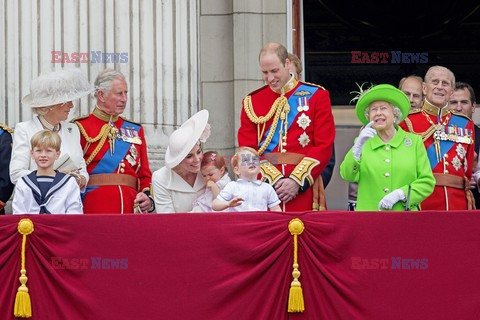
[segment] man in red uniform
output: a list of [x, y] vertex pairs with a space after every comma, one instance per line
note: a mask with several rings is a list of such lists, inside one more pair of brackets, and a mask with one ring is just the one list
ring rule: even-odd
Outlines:
[[81, 131], [81, 142], [84, 152], [84, 156], [90, 177], [84, 199], [84, 213], [121, 213], [150, 212], [154, 210], [154, 202], [150, 197], [151, 175], [147, 154], [147, 148], [143, 129], [141, 125], [121, 117], [127, 103], [127, 83], [122, 73], [111, 69], [106, 69], [100, 73], [95, 81], [97, 104], [93, 112], [89, 115], [73, 119]]
[[286, 48], [282, 45], [277, 43], [269, 43], [260, 50], [259, 63], [266, 85], [252, 92], [244, 98], [241, 114], [241, 123], [238, 133], [238, 146], [247, 146], [257, 149], [262, 159], [261, 168], [263, 179], [273, 185], [282, 203], [282, 210], [287, 211], [325, 210], [325, 201], [323, 193], [323, 185], [320, 175], [330, 160], [335, 134], [335, 128], [331, 108], [329, 93], [323, 87], [298, 81], [289, 71], [290, 62]]
[[473, 197], [469, 188], [469, 182], [472, 176], [472, 169], [474, 161], [474, 124], [468, 117], [449, 109], [448, 102], [455, 86], [455, 78], [453, 73], [447, 68], [440, 66], [433, 66], [426, 73], [423, 88], [425, 99], [421, 109], [410, 114], [400, 125], [404, 130], [418, 134], [422, 136], [433, 173], [436, 179], [436, 185], [432, 194], [421, 203], [422, 210], [462, 210], [475, 208]]

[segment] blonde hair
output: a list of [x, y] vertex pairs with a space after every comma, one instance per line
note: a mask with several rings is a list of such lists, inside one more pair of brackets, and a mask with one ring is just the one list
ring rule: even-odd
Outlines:
[[31, 148], [32, 150], [36, 147], [52, 148], [56, 150], [56, 151], [60, 151], [61, 142], [61, 138], [58, 133], [55, 132], [47, 129], [44, 129], [34, 134], [32, 138], [31, 139]]
[[258, 160], [259, 161], [260, 160], [259, 157], [258, 151], [250, 147], [244, 146], [238, 148], [238, 150], [232, 158], [231, 160], [231, 164], [233, 168], [238, 167], [238, 166], [241, 161], [240, 157], [241, 158], [240, 154], [244, 151], [248, 151], [252, 153]]
[[288, 58], [293, 65], [297, 74], [300, 76], [303, 70], [302, 63], [297, 55], [293, 53], [289, 53], [288, 56]]
[[214, 166], [218, 169], [220, 170], [225, 167], [225, 172], [228, 172], [228, 170], [225, 159], [224, 158], [219, 151], [209, 151], [205, 153], [204, 153], [201, 165], [202, 168], [206, 166]]
[[50, 110], [49, 109], [51, 108], [47, 107], [32, 107], [31, 109], [34, 114], [41, 116], [45, 116]]

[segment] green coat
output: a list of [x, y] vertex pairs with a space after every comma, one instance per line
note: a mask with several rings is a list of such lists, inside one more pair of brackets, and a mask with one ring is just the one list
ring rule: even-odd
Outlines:
[[[407, 197], [409, 184], [411, 186], [409, 206], [411, 210], [418, 210], [419, 204], [434, 191], [435, 182], [424, 145], [420, 136], [406, 132], [397, 126], [397, 134], [386, 144], [376, 135], [367, 141], [363, 147], [360, 161], [355, 161], [351, 149], [346, 155], [340, 167], [340, 174], [343, 179], [352, 182], [358, 182], [357, 211], [377, 211], [379, 203], [384, 196], [396, 189], [401, 188]], [[392, 210], [401, 211], [405, 210], [405, 202], [399, 201], [393, 206]]]

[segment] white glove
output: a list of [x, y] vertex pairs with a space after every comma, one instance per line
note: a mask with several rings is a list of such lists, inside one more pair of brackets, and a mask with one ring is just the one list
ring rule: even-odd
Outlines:
[[362, 130], [359, 135], [359, 136], [352, 149], [353, 155], [355, 160], [359, 161], [360, 159], [363, 147], [367, 140], [373, 137], [377, 134], [376, 130], [372, 128], [371, 127], [374, 122], [375, 121], [370, 121]]
[[380, 211], [383, 209], [391, 210], [395, 203], [399, 201], [405, 201], [406, 197], [404, 191], [401, 189], [397, 189], [383, 197], [379, 204], [378, 209]]

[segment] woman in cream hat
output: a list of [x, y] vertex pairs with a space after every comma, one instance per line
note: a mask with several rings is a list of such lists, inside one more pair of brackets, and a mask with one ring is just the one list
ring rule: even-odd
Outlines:
[[356, 115], [365, 127], [364, 127], [351, 150], [348, 151], [341, 165], [340, 170], [341, 177], [350, 182], [358, 182], [358, 194], [356, 210], [361, 211], [392, 210], [418, 210], [420, 202], [432, 193], [435, 183], [424, 145], [420, 136], [403, 131], [397, 124], [403, 120], [408, 114], [410, 109], [410, 102], [405, 94], [391, 85], [383, 84], [373, 87], [362, 93], [356, 105]]
[[60, 136], [62, 141], [60, 158], [55, 163], [55, 168], [66, 173], [72, 173], [83, 192], [88, 180], [88, 175], [80, 142], [80, 134], [77, 126], [66, 121], [73, 106], [72, 102], [93, 92], [93, 87], [80, 69], [66, 69], [45, 74], [33, 79], [30, 86], [30, 93], [22, 99], [22, 103], [31, 107], [33, 112], [36, 116], [31, 120], [19, 123], [15, 127], [13, 146], [10, 168], [10, 178], [14, 184], [23, 176], [28, 174], [37, 168], [31, 156], [30, 140], [33, 135], [40, 130], [47, 129], [57, 132]]
[[207, 110], [201, 110], [190, 118], [171, 134], [165, 157], [165, 166], [153, 173], [152, 180], [152, 185], [155, 203], [156, 213], [187, 212], [192, 210], [192, 203], [205, 189], [205, 183], [202, 177], [200, 170], [203, 154], [201, 143], [204, 143], [210, 134], [210, 128], [208, 124], [208, 120], [209, 114]]

